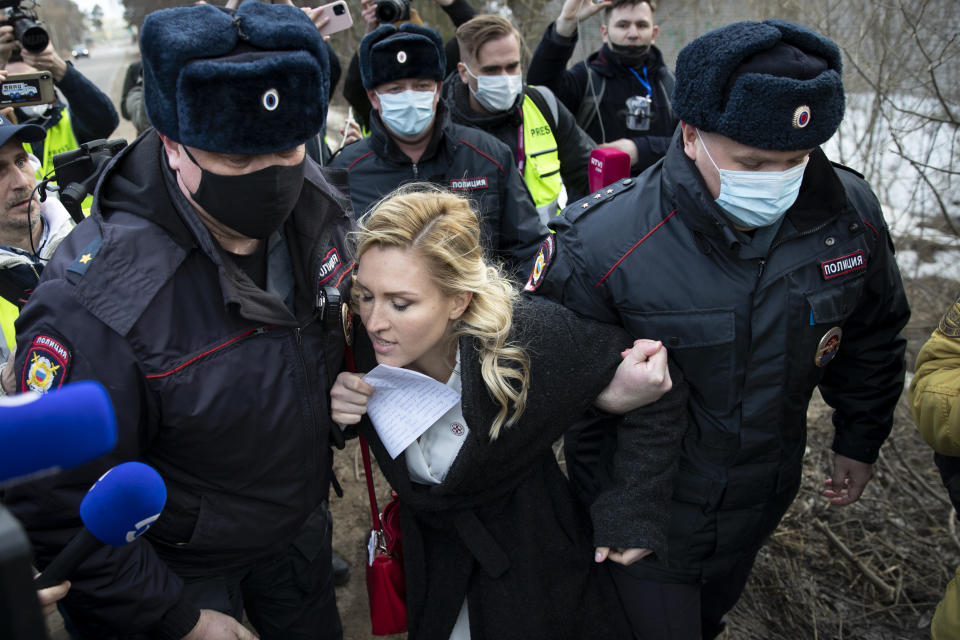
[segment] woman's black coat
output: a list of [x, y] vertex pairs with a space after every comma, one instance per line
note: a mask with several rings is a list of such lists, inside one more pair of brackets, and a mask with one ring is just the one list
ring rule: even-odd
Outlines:
[[[588, 408], [615, 373], [622, 349], [632, 345], [632, 339], [620, 328], [584, 320], [564, 308], [540, 299], [523, 299], [514, 310], [513, 340], [525, 346], [531, 362], [531, 377], [526, 408], [517, 424], [502, 429], [498, 439], [491, 442], [488, 431], [498, 408], [483, 385], [478, 352], [471, 338], [460, 338], [462, 412], [470, 430], [442, 485], [428, 486], [411, 482], [403, 453], [391, 461], [368, 418], [359, 425], [390, 484], [400, 496], [410, 640], [448, 640], [464, 598], [468, 598], [471, 640], [623, 638], [620, 606], [601, 566], [594, 563], [588, 516], [574, 499], [551, 448], [567, 427]], [[612, 525], [619, 531], [596, 531], [596, 540], [630, 538], [629, 546], [654, 548], [664, 558], [668, 500], [685, 422], [685, 396], [675, 377], [675, 388], [659, 402], [627, 414], [619, 431], [620, 449], [629, 452], [629, 471], [620, 474], [620, 496], [602, 496], [630, 505], [631, 521]], [[367, 371], [377, 364], [365, 335], [358, 342], [358, 371]], [[635, 479], [633, 483], [621, 481], [625, 475]]]

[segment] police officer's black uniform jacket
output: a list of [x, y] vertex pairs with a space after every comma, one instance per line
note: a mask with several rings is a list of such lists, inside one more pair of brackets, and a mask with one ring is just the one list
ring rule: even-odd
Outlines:
[[[545, 87], [524, 86], [524, 92], [512, 107], [504, 112], [494, 113], [478, 112], [471, 107], [469, 100], [469, 87], [454, 73], [445, 80], [443, 87], [443, 98], [454, 123], [475, 127], [489, 133], [508, 146], [513, 154], [515, 167], [518, 150], [518, 128], [523, 125], [522, 107], [524, 95], [529, 95], [549, 123], [553, 117], [544, 93], [551, 91]], [[557, 109], [556, 120], [552, 129], [560, 162], [560, 173], [570, 201], [577, 199], [589, 193], [588, 166], [590, 153], [596, 146], [592, 139], [579, 127], [570, 111], [560, 102], [554, 98]]]
[[[668, 571], [645, 561], [634, 566], [639, 575], [683, 582], [724, 575], [745, 554], [755, 552], [775, 527], [798, 490], [806, 436], [806, 409], [815, 386], [834, 409], [834, 452], [872, 464], [892, 425], [892, 415], [903, 385], [905, 340], [899, 334], [910, 315], [888, 232], [876, 197], [857, 173], [831, 165], [819, 149], [812, 153], [797, 202], [788, 212], [766, 256], [751, 248], [749, 237], [735, 230], [715, 203], [695, 166], [684, 153], [679, 134], [662, 162], [635, 179], [627, 179], [567, 207], [556, 221], [556, 250], [537, 289], [581, 313], [603, 321], [622, 323], [634, 336], [662, 340], [690, 384], [690, 426], [685, 438], [672, 504]], [[837, 353], [828, 364], [821, 350], [826, 335], [835, 327], [843, 330]]]
[[[78, 503], [99, 475], [121, 461], [140, 460], [153, 466], [165, 480], [168, 496], [163, 514], [143, 537], [123, 547], [100, 549], [75, 572], [66, 602], [73, 618], [107, 624], [120, 633], [186, 634], [196, 621], [197, 609], [181, 599], [181, 575], [208, 576], [246, 565], [285, 548], [325, 497], [329, 486], [331, 427], [327, 394], [344, 356], [344, 328], [319, 319], [316, 304], [317, 285], [339, 287], [346, 295], [353, 263], [344, 242], [352, 222], [316, 165], [307, 158], [302, 193], [281, 234], [289, 251], [278, 251], [279, 233], [272, 239], [267, 272], [268, 292], [256, 287], [220, 249], [179, 189], [154, 129], [149, 129], [117, 159], [101, 182], [94, 211], [62, 244], [17, 322], [19, 384], [29, 379], [32, 340], [45, 335], [65, 348], [69, 359], [55, 375], [51, 390], [63, 382], [94, 379], [106, 386], [116, 411], [119, 441], [113, 454], [80, 468], [8, 491], [7, 503], [28, 531], [42, 569], [79, 528]], [[292, 275], [292, 282], [275, 284], [283, 273]]]
[[595, 84], [594, 91], [600, 92], [599, 79], [603, 79], [603, 90], [599, 105], [599, 119], [595, 117], [583, 127], [598, 144], [622, 138], [630, 138], [637, 146], [639, 161], [631, 169], [637, 174], [650, 166], [665, 154], [678, 121], [672, 110], [670, 101], [673, 83], [672, 75], [665, 65], [662, 54], [656, 46], [651, 46], [644, 65], [650, 87], [652, 114], [649, 131], [636, 131], [628, 128], [626, 102], [630, 96], [647, 96], [647, 90], [628, 67], [624, 66], [606, 44], [586, 59], [566, 69], [576, 46], [577, 34], [568, 39], [556, 33], [555, 24], [551, 23], [547, 28], [531, 59], [526, 80], [532, 84], [544, 85], [551, 89], [575, 116], [580, 113], [581, 104], [587, 96], [593, 95], [587, 83], [592, 71]]
[[513, 272], [525, 275], [547, 230], [543, 227], [526, 186], [507, 147], [484, 131], [450, 122], [448, 112], [441, 102], [437, 107], [433, 135], [422, 157], [415, 164], [401, 151], [384, 127], [378, 113], [371, 112], [371, 135], [342, 149], [330, 163], [331, 167], [348, 169], [350, 194], [355, 215], [359, 218], [382, 198], [405, 183], [420, 181], [435, 183], [471, 200], [481, 219], [484, 245]]

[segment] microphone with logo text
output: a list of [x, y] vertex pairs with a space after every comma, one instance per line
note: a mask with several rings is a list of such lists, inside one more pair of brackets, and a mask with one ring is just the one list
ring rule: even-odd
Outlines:
[[616, 148], [598, 148], [591, 151], [588, 169], [588, 180], [590, 192], [594, 192], [622, 179], [630, 176], [630, 155]]
[[104, 388], [98, 382], [84, 381], [63, 386], [61, 389], [47, 394], [27, 393], [0, 398], [0, 486], [77, 466], [95, 459], [112, 451], [116, 443], [116, 421], [112, 404]]
[[132, 542], [146, 531], [159, 516], [164, 506], [166, 498], [166, 488], [160, 475], [151, 466], [138, 462], [126, 462], [113, 467], [102, 476], [87, 493], [80, 506], [80, 516], [84, 526], [36, 579], [34, 583], [38, 590], [58, 584], [69, 577], [83, 560], [103, 545], [120, 546]]

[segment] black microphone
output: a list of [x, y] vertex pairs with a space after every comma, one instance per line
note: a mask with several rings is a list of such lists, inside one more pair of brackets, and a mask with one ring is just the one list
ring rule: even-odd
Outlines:
[[120, 546], [132, 542], [146, 531], [159, 516], [164, 506], [166, 498], [166, 489], [161, 477], [151, 466], [138, 462], [126, 462], [112, 468], [103, 475], [86, 494], [80, 506], [80, 516], [84, 526], [36, 579], [34, 583], [37, 590], [58, 584], [68, 578], [84, 560], [103, 545]]

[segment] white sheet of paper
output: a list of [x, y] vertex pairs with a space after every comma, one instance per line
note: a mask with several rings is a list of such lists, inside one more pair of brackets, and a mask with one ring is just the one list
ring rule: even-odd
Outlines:
[[420, 373], [406, 369], [383, 365], [379, 365], [364, 376], [364, 380], [374, 387], [375, 391], [368, 401], [367, 412], [379, 436], [391, 458], [395, 458], [460, 400], [459, 394], [448, 386]]

